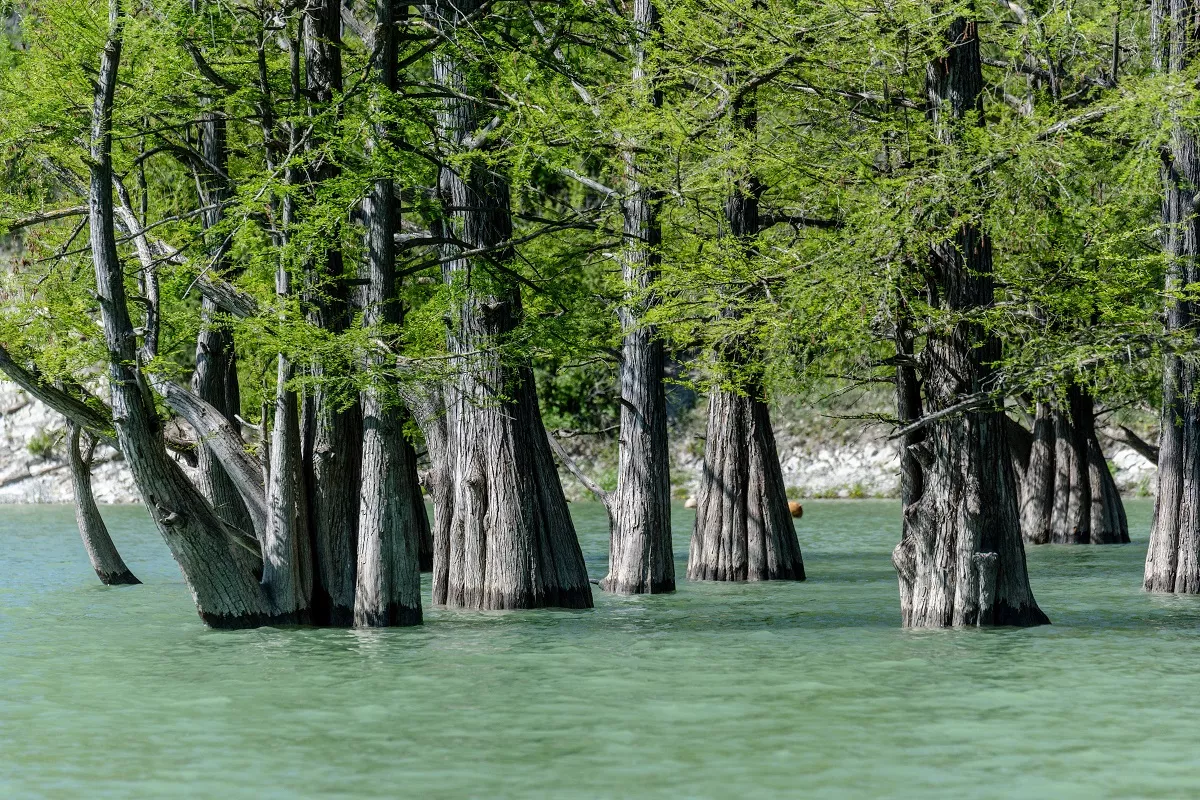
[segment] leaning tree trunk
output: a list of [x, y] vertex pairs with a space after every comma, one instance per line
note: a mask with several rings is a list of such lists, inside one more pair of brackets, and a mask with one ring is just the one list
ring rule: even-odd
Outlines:
[[[1016, 482], [1009, 451], [1007, 422], [1002, 409], [981, 409], [976, 408], [935, 418], [925, 425], [926, 440], [907, 449], [921, 468], [920, 493], [905, 506], [904, 536], [892, 555], [899, 577], [903, 625], [911, 627], [939, 627], [969, 625], [1034, 625], [1048, 622], [1030, 591], [1020, 530]], [[949, 410], [993, 389], [993, 364], [1000, 358], [1000, 342], [977, 323], [963, 320], [946, 333], [930, 333], [921, 356], [927, 416]], [[958, 17], [949, 25], [947, 55], [929, 64], [926, 90], [945, 146], [954, 147], [958, 136], [943, 117], [961, 121], [975, 116], [982, 122], [982, 76], [976, 23]], [[995, 302], [990, 242], [972, 221], [961, 224], [952, 240], [933, 247], [931, 262], [937, 281], [937, 303], [955, 315], [978, 313]]]
[[[310, 506], [310, 524], [315, 562], [313, 617], [315, 623], [345, 626], [353, 624], [354, 614], [362, 452], [362, 413], [357, 400], [345, 404], [329, 386], [321, 383], [325, 366], [318, 363], [311, 367], [317, 386], [306, 398], [303, 417], [304, 451]], [[342, 89], [340, 0], [311, 0], [304, 9], [304, 48], [307, 94], [314, 114], [328, 113]], [[334, 246], [313, 254], [309, 267], [306, 303], [310, 324], [335, 334], [346, 331], [351, 321], [352, 309], [344, 279], [342, 253]], [[306, 140], [313, 161], [306, 176], [310, 188], [329, 183], [339, 175], [335, 162], [321, 149], [327, 145], [317, 134]]]
[[[1144, 574], [1144, 589], [1157, 592], [1200, 593], [1200, 407], [1194, 395], [1198, 384], [1195, 366], [1170, 350], [1164, 356], [1162, 414], [1157, 476], [1158, 486], [1154, 518]], [[1166, 333], [1175, 334], [1193, 328], [1193, 303], [1182, 295], [1200, 276], [1200, 226], [1196, 212], [1200, 177], [1200, 143], [1180, 116], [1179, 108], [1169, 109], [1171, 134], [1162, 171], [1164, 189], [1163, 218], [1167, 264], [1165, 289], [1168, 299]], [[1151, 1], [1151, 36], [1155, 70], [1173, 76], [1189, 68], [1195, 46], [1193, 22], [1197, 11], [1194, 2]]]
[[[501, 352], [502, 343], [518, 328], [523, 314], [519, 286], [500, 265], [511, 263], [510, 187], [500, 168], [475, 156], [442, 168], [438, 187], [448, 226], [465, 248], [488, 253], [482, 258], [465, 258], [455, 246], [445, 248], [444, 278], [454, 300], [449, 347], [457, 357], [458, 377], [447, 386], [448, 452], [452, 459], [453, 509], [446, 551], [435, 551], [434, 596], [452, 607], [483, 609], [531, 608], [544, 606], [591, 607], [592, 599], [584, 562], [540, 414], [532, 371], [528, 363]], [[493, 92], [488, 76], [449, 50], [434, 58], [434, 79], [455, 95], [445, 100], [439, 118], [442, 140], [466, 154], [487, 146], [487, 130], [481, 131], [481, 108], [467, 97]], [[481, 2], [437, 0], [424, 7], [432, 22], [450, 42]]]
[[[405, 414], [375, 385], [362, 393], [363, 431], [361, 504], [358, 525], [357, 578], [354, 610], [355, 625], [375, 627], [421, 624], [419, 552], [421, 532], [417, 522], [425, 513], [415, 481], [415, 453], [404, 437]], [[368, 252], [363, 276], [366, 282], [362, 323], [367, 330], [401, 324], [400, 302], [396, 296], [395, 261], [396, 206], [392, 179], [377, 180], [364, 206], [367, 229]], [[382, 111], [380, 99], [397, 88], [398, 1], [377, 0], [373, 55], [376, 85], [375, 111]], [[375, 123], [369, 143], [371, 155], [378, 157], [380, 146], [390, 135], [386, 123]], [[383, 368], [384, 355], [372, 352], [364, 364], [368, 371]]]
[[117, 438], [140, 493], [158, 529], [180, 565], [202, 620], [215, 627], [246, 627], [265, 623], [277, 616], [256, 574], [232, 550], [242, 545], [257, 552], [258, 544], [229, 529], [166, 452], [159, 420], [152, 405], [146, 379], [137, 365], [136, 336], [126, 302], [124, 269], [116, 248], [112, 188], [111, 131], [113, 103], [121, 54], [124, 15], [121, 0], [109, 0], [109, 32], [97, 78], [91, 130], [89, 208], [90, 236], [105, 340], [110, 355], [108, 367], [114, 425]]
[[[661, 229], [658, 219], [661, 194], [643, 185], [644, 175], [631, 142], [624, 152], [627, 198], [624, 202], [624, 231], [627, 242], [621, 268], [626, 290], [625, 303], [619, 311], [624, 337], [619, 370], [621, 411], [617, 483], [615, 491], [606, 499], [611, 523], [609, 574], [599, 582], [602, 589], [619, 594], [661, 593], [675, 591], [675, 575], [671, 528], [670, 489], [670, 457], [668, 447], [664, 347], [653, 326], [644, 325], [641, 320], [654, 302], [646, 295], [657, 275]], [[662, 95], [645, 71], [645, 41], [658, 26], [658, 13], [652, 0], [635, 0], [634, 7], [633, 82], [636, 90], [645, 93], [652, 107], [661, 107]]]
[[68, 460], [73, 482], [75, 512], [78, 528], [91, 564], [101, 582], [106, 585], [135, 585], [141, 583], [127, 567], [113, 543], [95, 500], [92, 488], [91, 466], [96, 440], [91, 437], [86, 454], [80, 450], [81, 429], [77, 423], [69, 422]]
[[[715, 384], [711, 392], [705, 454], [695, 522], [689, 549], [688, 574], [689, 580], [806, 580], [803, 560], [788, 502], [767, 405], [757, 375], [734, 390]], [[759, 201], [763, 187], [752, 174], [737, 174], [725, 211], [734, 248], [754, 256], [753, 238], [760, 232]], [[751, 91], [733, 104], [733, 120], [753, 139], [758, 122], [755, 92]], [[754, 359], [740, 343], [727, 347], [723, 355], [724, 367], [751, 364]]]

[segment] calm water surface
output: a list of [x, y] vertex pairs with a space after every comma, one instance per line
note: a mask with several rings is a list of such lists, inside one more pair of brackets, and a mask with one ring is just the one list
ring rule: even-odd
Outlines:
[[[1139, 588], [1151, 504], [1129, 503], [1135, 545], [1116, 547], [1037, 547], [1028, 556], [1036, 595], [1055, 625], [1033, 630], [907, 632], [900, 630], [890, 551], [898, 533], [898, 504], [884, 501], [811, 502], [799, 528], [810, 577], [806, 584], [702, 585], [683, 583], [675, 596], [615, 598], [598, 593], [596, 610], [478, 614], [428, 610], [425, 627], [381, 632], [270, 629], [220, 633], [202, 628], [170, 556], [140, 508], [105, 509], [114, 537], [144, 587], [99, 587], [88, 567], [69, 508], [0, 507], [0, 797], [950, 797], [1180, 797], [1200, 795], [1200, 599], [1147, 596]], [[599, 505], [574, 506], [592, 577], [603, 574], [607, 532]], [[675, 527], [680, 576], [692, 514], [678, 508]]]

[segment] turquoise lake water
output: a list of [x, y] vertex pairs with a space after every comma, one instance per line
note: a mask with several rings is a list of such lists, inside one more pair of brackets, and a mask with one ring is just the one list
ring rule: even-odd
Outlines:
[[[1150, 596], [1139, 591], [1151, 503], [1130, 501], [1132, 546], [1031, 548], [1028, 562], [1037, 599], [1055, 625], [1031, 630], [902, 631], [889, 553], [898, 535], [899, 504], [889, 501], [810, 501], [799, 529], [810, 580], [801, 584], [688, 584], [673, 596], [617, 598], [597, 593], [597, 609], [479, 614], [427, 609], [425, 627], [385, 631], [299, 630], [210, 631], [202, 627], [168, 552], [140, 507], [103, 509], [118, 545], [143, 587], [102, 588], [89, 570], [69, 507], [0, 507], [0, 797], [515, 797], [920, 797], [1190, 797], [1200, 793], [1200, 598]], [[603, 575], [607, 532], [599, 505], [573, 506], [592, 577]], [[676, 552], [685, 557], [692, 512], [676, 510]]]

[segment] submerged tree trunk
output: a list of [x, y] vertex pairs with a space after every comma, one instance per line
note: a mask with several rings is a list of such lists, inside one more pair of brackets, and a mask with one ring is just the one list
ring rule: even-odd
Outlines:
[[[756, 368], [750, 367], [753, 373], [749, 381], [738, 376], [741, 386], [731, 389], [716, 383], [711, 391], [705, 454], [696, 516], [689, 551], [688, 580], [806, 580], [802, 556], [788, 502], [767, 405]], [[760, 231], [759, 202], [763, 187], [753, 174], [736, 174], [725, 211], [733, 246], [753, 256], [753, 239]], [[754, 137], [758, 122], [756, 98], [753, 90], [734, 103], [733, 118], [748, 136]], [[744, 367], [756, 361], [740, 340], [725, 348], [720, 369]]]
[[1024, 435], [1030, 439], [1029, 453], [1014, 453], [1014, 462], [1020, 479], [1021, 523], [1023, 539], [1029, 544], [1116, 544], [1129, 542], [1128, 527], [1122, 501], [1097, 437], [1092, 399], [1077, 383], [1068, 387], [1068, 401], [1065, 408], [1058, 408], [1045, 401], [1039, 402], [1032, 435], [1012, 421], [1010, 430], [1014, 436]]
[[[1155, 592], [1200, 593], [1200, 406], [1195, 397], [1198, 383], [1195, 365], [1169, 350], [1164, 356], [1162, 414], [1157, 473], [1158, 488], [1154, 518], [1144, 574], [1144, 589]], [[1187, 123], [1179, 119], [1180, 109], [1173, 107], [1169, 110], [1171, 134], [1162, 169], [1164, 200], [1162, 211], [1166, 258], [1167, 334], [1193, 329], [1193, 302], [1182, 295], [1200, 276], [1200, 222], [1197, 217], [1197, 188], [1200, 184], [1200, 143]], [[1193, 56], [1195, 7], [1191, 2], [1151, 1], [1152, 49], [1156, 71], [1173, 76], [1189, 68]]]
[[[969, 625], [1034, 625], [1049, 622], [1034, 601], [1029, 585], [1020, 528], [1016, 481], [1009, 451], [1007, 422], [1002, 409], [966, 410], [934, 419], [924, 426], [925, 440], [907, 449], [921, 469], [920, 490], [905, 507], [904, 534], [892, 557], [899, 575], [903, 624], [910, 627], [939, 627]], [[958, 321], [948, 333], [931, 333], [921, 354], [926, 415], [946, 411], [993, 388], [993, 364], [1000, 356], [1000, 341], [975, 322]], [[977, 28], [974, 22], [959, 17], [951, 23], [947, 38], [948, 53], [930, 64], [926, 84], [935, 122], [940, 124], [943, 145], [953, 147], [959, 138], [954, 126], [965, 120], [982, 122], [982, 78]], [[936, 291], [931, 291], [930, 302], [958, 315], [988, 308], [994, 301], [990, 240], [973, 222], [961, 222], [954, 238], [932, 248], [930, 266], [936, 278]]]
[[[305, 399], [303, 425], [311, 530], [316, 564], [312, 619], [317, 623], [344, 626], [353, 624], [354, 615], [363, 431], [361, 409], [356, 399], [344, 404], [330, 386], [319, 383], [325, 368], [319, 363], [311, 366], [318, 385]], [[314, 114], [328, 113], [343, 87], [340, 0], [311, 0], [304, 9], [304, 48], [307, 91]], [[311, 324], [333, 333], [345, 332], [351, 322], [352, 312], [341, 251], [334, 246], [314, 254], [308, 266], [306, 307]], [[313, 160], [306, 177], [311, 188], [336, 179], [338, 171], [332, 159], [321, 150], [326, 143], [315, 133], [307, 141]]]
[[[361, 504], [358, 525], [357, 576], [354, 611], [355, 625], [377, 627], [420, 624], [421, 618], [419, 552], [421, 531], [417, 520], [425, 515], [416, 481], [415, 453], [404, 437], [405, 414], [395, 402], [389, 403], [380, 388], [372, 387], [362, 393], [363, 432]], [[368, 253], [363, 276], [366, 282], [362, 325], [369, 329], [400, 324], [401, 316], [396, 290], [394, 240], [397, 214], [392, 179], [378, 179], [364, 206], [367, 228]], [[377, 92], [394, 92], [397, 87], [397, 2], [377, 0], [373, 55]], [[369, 147], [375, 157], [389, 135], [386, 123], [375, 123]], [[367, 356], [366, 369], [383, 367], [384, 355], [376, 353]]]
[[[609, 574], [599, 582], [602, 589], [619, 594], [661, 593], [675, 591], [675, 577], [670, 508], [670, 457], [668, 448], [666, 395], [664, 385], [665, 360], [663, 344], [654, 328], [640, 321], [654, 301], [646, 295], [657, 275], [661, 229], [658, 219], [660, 199], [659, 193], [642, 185], [645, 178], [632, 145], [624, 152], [627, 198], [624, 202], [624, 231], [627, 243], [622, 262], [622, 275], [626, 288], [625, 303], [619, 311], [624, 337], [619, 371], [621, 407], [617, 486], [607, 501], [611, 523]], [[634, 42], [633, 49], [635, 88], [648, 94], [651, 106], [661, 107], [662, 95], [645, 73], [645, 41], [658, 26], [658, 14], [652, 0], [636, 0], [633, 5]]]
[[73, 481], [75, 514], [80, 534], [91, 564], [101, 582], [106, 585], [135, 585], [141, 583], [127, 567], [113, 543], [95, 500], [92, 489], [91, 465], [96, 440], [91, 437], [85, 454], [81, 449], [81, 430], [78, 424], [69, 422], [68, 459]]
[[688, 580], [749, 581], [806, 579], [803, 562], [789, 507], [766, 403], [756, 395], [743, 394], [718, 387], [711, 391], [707, 440], [695, 524], [689, 551]]
[[[474, 156], [455, 168], [443, 167], [438, 186], [450, 229], [466, 248], [488, 252], [484, 258], [467, 258], [454, 246], [445, 247], [444, 279], [454, 300], [449, 346], [457, 356], [458, 377], [447, 386], [447, 427], [454, 497], [446, 551], [435, 551], [435, 596], [454, 608], [509, 609], [548, 606], [591, 607], [592, 601], [586, 570], [540, 414], [532, 371], [525, 360], [503, 354], [501, 344], [519, 325], [523, 313], [519, 286], [505, 270], [493, 267], [511, 262], [510, 187], [500, 168]], [[446, 99], [438, 118], [443, 140], [466, 154], [487, 146], [488, 130], [481, 130], [480, 106], [465, 97], [492, 91], [487, 77], [478, 74], [478, 64], [470, 71], [455, 52], [443, 52], [434, 59], [434, 80], [461, 95]], [[436, 1], [425, 7], [433, 23], [449, 40], [479, 5], [479, 0], [460, 2]]]
[[168, 455], [146, 381], [137, 364], [136, 336], [128, 310], [123, 267], [116, 248], [112, 191], [111, 130], [113, 102], [120, 60], [124, 16], [120, 0], [109, 0], [109, 32], [97, 78], [91, 130], [89, 209], [91, 243], [105, 340], [110, 354], [108, 368], [114, 427], [137, 487], [159, 530], [180, 565], [201, 617], [213, 627], [244, 627], [261, 624], [275, 618], [275, 612], [258, 578], [232, 550], [243, 545], [257, 553], [257, 542], [248, 542], [228, 528]]

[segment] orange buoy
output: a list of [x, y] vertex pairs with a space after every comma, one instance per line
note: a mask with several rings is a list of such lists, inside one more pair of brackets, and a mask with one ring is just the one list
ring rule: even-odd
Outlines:
[[793, 518], [800, 519], [803, 515], [803, 506], [797, 501], [790, 501], [788, 503], [790, 512]]

